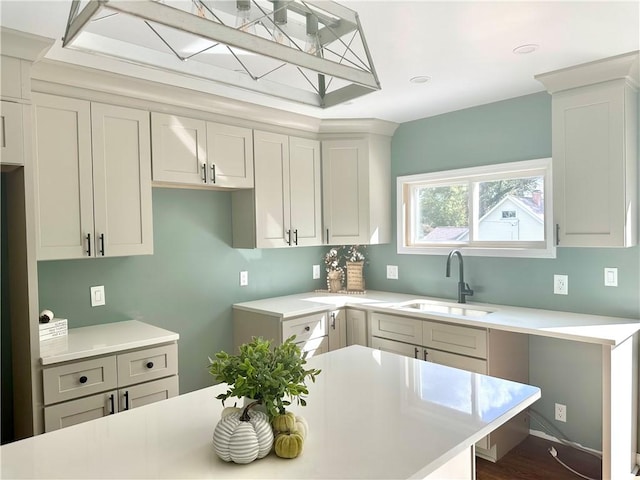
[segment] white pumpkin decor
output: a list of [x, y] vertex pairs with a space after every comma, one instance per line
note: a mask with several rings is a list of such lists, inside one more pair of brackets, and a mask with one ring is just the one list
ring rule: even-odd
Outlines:
[[224, 461], [245, 464], [266, 456], [273, 446], [274, 436], [268, 416], [262, 412], [250, 410], [251, 404], [241, 411], [226, 411], [214, 430], [213, 441], [216, 454]]

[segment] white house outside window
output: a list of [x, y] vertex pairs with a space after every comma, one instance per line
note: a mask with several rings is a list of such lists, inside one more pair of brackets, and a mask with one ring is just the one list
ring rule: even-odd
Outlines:
[[446, 253], [453, 248], [461, 248], [469, 255], [537, 257], [555, 257], [551, 210], [551, 159], [540, 159], [431, 173], [397, 177], [398, 209], [398, 253], [433, 254]]

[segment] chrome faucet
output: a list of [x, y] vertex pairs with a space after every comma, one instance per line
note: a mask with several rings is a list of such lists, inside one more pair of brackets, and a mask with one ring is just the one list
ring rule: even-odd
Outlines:
[[464, 282], [464, 273], [463, 258], [461, 252], [458, 250], [452, 250], [449, 254], [447, 259], [446, 266], [446, 277], [450, 277], [451, 261], [452, 258], [455, 254], [458, 258], [459, 262], [459, 270], [458, 293], [458, 303], [466, 303], [466, 296], [473, 296], [473, 291], [468, 284]]

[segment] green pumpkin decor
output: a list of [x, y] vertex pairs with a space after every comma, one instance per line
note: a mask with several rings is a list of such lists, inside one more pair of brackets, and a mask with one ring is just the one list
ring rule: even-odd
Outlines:
[[279, 433], [275, 438], [275, 451], [276, 455], [282, 458], [292, 459], [295, 458], [301, 454], [303, 449], [304, 440], [300, 434], [296, 432], [292, 433]]
[[296, 430], [296, 418], [294, 414], [290, 412], [286, 412], [283, 414], [278, 414], [273, 418], [272, 423], [273, 428], [276, 433], [282, 433], [280, 432], [288, 433]]

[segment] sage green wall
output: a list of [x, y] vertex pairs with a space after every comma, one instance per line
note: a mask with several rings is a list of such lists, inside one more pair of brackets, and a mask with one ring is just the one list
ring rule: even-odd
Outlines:
[[[465, 278], [475, 291], [472, 301], [635, 318], [640, 318], [640, 247], [624, 249], [598, 249], [558, 248], [556, 259], [529, 259], [474, 257], [465, 257]], [[401, 124], [395, 133], [392, 144], [392, 198], [395, 198], [395, 182], [397, 176], [488, 164], [551, 157], [551, 96], [544, 92]], [[536, 337], [530, 337], [530, 382], [542, 388], [542, 399], [535, 404], [535, 408], [565, 432], [568, 437], [589, 447], [601, 449], [601, 352], [599, 347]], [[366, 281], [370, 289], [422, 294], [455, 299], [457, 278], [445, 278], [445, 256], [397, 255], [395, 241], [388, 245], [369, 247], [370, 259]], [[569, 278], [569, 296], [553, 295], [553, 274], [567, 274]], [[603, 286], [603, 267], [618, 267], [620, 285], [616, 288]], [[555, 402], [567, 405], [567, 424], [553, 421]], [[385, 269], [386, 264], [399, 265], [399, 280], [386, 280]], [[532, 424], [533, 429], [542, 430], [539, 425]], [[395, 201], [393, 226], [395, 231]]]
[[[220, 350], [230, 351], [232, 347], [232, 303], [307, 291], [323, 287], [318, 280], [311, 280], [312, 264], [321, 264], [322, 248], [299, 248], [256, 250], [232, 249], [231, 244], [231, 198], [229, 192], [153, 188], [154, 235], [154, 255], [144, 256], [38, 262], [40, 309], [50, 308], [58, 318], [68, 318], [70, 328], [132, 319], [136, 319], [180, 333], [179, 358], [180, 392], [184, 393], [210, 385], [213, 381], [207, 371], [208, 357]], [[105, 285], [106, 306], [90, 307], [90, 286]], [[249, 271], [249, 287], [239, 287], [239, 273], [242, 269]]]

